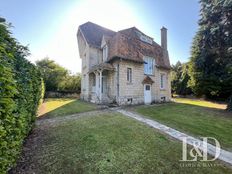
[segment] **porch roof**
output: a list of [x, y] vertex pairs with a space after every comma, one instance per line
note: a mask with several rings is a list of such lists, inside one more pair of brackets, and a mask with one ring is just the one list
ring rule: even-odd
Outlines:
[[96, 65], [91, 68], [90, 67], [89, 73], [91, 73], [98, 70], [106, 70], [113, 71], [114, 69], [114, 67], [109, 63], [103, 63]]
[[148, 76], [146, 76], [142, 82], [142, 84], [153, 84], [155, 82]]

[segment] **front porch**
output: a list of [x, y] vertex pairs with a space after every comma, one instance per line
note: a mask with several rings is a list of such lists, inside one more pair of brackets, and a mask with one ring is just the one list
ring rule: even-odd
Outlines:
[[107, 63], [103, 63], [96, 66], [92, 67], [90, 71], [89, 72], [89, 86], [90, 102], [100, 104], [109, 103], [113, 102], [114, 98], [112, 94], [112, 75], [114, 71], [114, 69], [112, 65]]

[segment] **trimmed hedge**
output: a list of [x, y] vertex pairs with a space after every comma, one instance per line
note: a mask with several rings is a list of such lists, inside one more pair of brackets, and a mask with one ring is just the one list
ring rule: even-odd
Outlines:
[[24, 58], [28, 55], [28, 50], [26, 47], [22, 46], [12, 37], [6, 24], [0, 23], [0, 173], [6, 173], [16, 162], [17, 158], [20, 154], [24, 138], [25, 138], [31, 129], [36, 116], [37, 110], [44, 90], [43, 85], [42, 79], [39, 71], [36, 66], [32, 64]]

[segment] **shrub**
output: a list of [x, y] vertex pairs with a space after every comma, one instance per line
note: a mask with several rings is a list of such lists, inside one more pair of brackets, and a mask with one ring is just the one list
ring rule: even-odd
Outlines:
[[41, 75], [36, 66], [32, 64], [24, 58], [28, 55], [28, 50], [26, 47], [22, 46], [12, 37], [6, 24], [0, 23], [0, 140], [0, 173], [6, 173], [15, 163], [19, 154], [20, 154], [23, 141], [31, 129], [34, 121], [39, 103], [43, 92]]

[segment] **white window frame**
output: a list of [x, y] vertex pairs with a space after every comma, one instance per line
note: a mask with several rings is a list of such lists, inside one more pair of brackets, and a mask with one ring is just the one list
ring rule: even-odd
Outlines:
[[127, 82], [132, 83], [132, 68], [128, 67], [127, 70]]
[[163, 73], [161, 73], [160, 76], [160, 89], [165, 89], [165, 81], [166, 75]]
[[109, 46], [105, 45], [103, 47], [103, 61], [104, 63], [107, 59], [108, 55], [108, 47]]
[[154, 58], [145, 56], [144, 59], [144, 63], [145, 61], [144, 66], [144, 74], [149, 75], [153, 75], [154, 73], [154, 67], [155, 59]]

